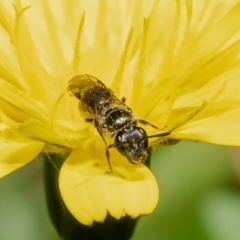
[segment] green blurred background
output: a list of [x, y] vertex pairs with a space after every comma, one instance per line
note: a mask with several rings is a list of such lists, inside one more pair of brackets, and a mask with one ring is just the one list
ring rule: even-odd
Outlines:
[[[174, 146], [160, 148], [154, 151], [151, 167], [159, 183], [161, 195], [158, 207], [154, 213], [148, 216], [140, 218], [132, 240], [143, 240], [148, 239], [155, 240], [240, 240], [240, 186], [239, 182], [240, 170], [240, 150], [236, 148], [231, 148], [223, 147], [201, 143], [183, 141]], [[42, 161], [38, 159], [27, 166], [0, 180], [0, 240], [58, 240], [60, 239], [51, 224], [46, 208], [42, 180]]]

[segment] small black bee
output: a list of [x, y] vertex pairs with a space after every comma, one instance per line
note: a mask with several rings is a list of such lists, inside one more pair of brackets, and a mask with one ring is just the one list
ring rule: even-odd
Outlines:
[[[72, 78], [69, 82], [68, 87], [68, 91], [71, 96], [75, 96], [79, 101], [79, 108], [87, 122], [93, 122], [104, 142], [106, 146], [106, 156], [110, 170], [112, 174], [112, 165], [111, 167], [109, 148], [115, 148], [132, 163], [137, 165], [146, 161], [148, 156], [147, 151], [149, 143], [147, 138], [163, 137], [171, 134], [169, 132], [148, 136], [145, 130], [137, 125], [139, 123], [150, 126], [158, 130], [162, 130], [145, 120], [135, 118], [132, 113], [132, 110], [125, 104], [126, 98], [123, 97], [120, 101], [115, 95], [112, 90], [108, 88], [98, 79], [88, 74], [83, 74]], [[115, 137], [115, 143], [108, 146], [104, 137]]]

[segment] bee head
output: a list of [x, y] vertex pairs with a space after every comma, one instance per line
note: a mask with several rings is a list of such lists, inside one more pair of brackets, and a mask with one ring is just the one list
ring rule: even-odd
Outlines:
[[147, 134], [144, 129], [141, 128], [136, 126], [129, 126], [118, 132], [115, 139], [115, 143], [121, 144], [119, 145], [121, 146], [116, 148], [119, 152], [119, 153], [126, 157], [129, 161], [129, 162], [133, 164], [138, 165], [145, 162], [147, 160], [148, 154], [147, 155], [148, 141]]

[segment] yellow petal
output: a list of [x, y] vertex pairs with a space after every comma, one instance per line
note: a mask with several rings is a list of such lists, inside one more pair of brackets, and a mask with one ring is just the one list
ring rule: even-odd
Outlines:
[[44, 143], [32, 140], [25, 139], [21, 139], [13, 141], [13, 140], [9, 141], [3, 138], [0, 138], [0, 150], [1, 154], [0, 163], [0, 177], [3, 177], [8, 174], [12, 172], [25, 165], [34, 159], [40, 152], [43, 148], [45, 144]]
[[94, 148], [90, 149], [85, 149], [80, 147], [72, 152], [62, 167], [60, 174], [60, 189], [64, 202], [72, 214], [82, 223], [87, 225], [91, 225], [93, 221], [103, 222], [108, 212], [117, 219], [127, 214], [135, 218], [141, 215], [145, 215], [151, 213], [155, 208], [158, 202], [159, 194], [158, 186], [155, 178], [147, 167], [143, 165], [136, 166], [132, 165], [115, 150], [111, 150], [111, 159], [113, 170], [113, 174], [106, 174], [108, 168], [103, 149], [99, 150]]
[[188, 139], [201, 141], [206, 142], [223, 145], [238, 146], [240, 145], [240, 131], [239, 124], [240, 114], [240, 110], [236, 109], [231, 111], [222, 113], [218, 115], [207, 118], [203, 118], [195, 121], [190, 122], [179, 128], [175, 130], [171, 136], [178, 139]]
[[[10, 109], [8, 105], [6, 105], [5, 109], [3, 104], [1, 104], [1, 106], [6, 115], [8, 115], [14, 119], [18, 119], [20, 121], [27, 120], [25, 119], [21, 119], [21, 115], [23, 115], [30, 116], [35, 117], [42, 120], [46, 119], [47, 113], [47, 112], [43, 104], [39, 101], [31, 97], [24, 91], [18, 90], [15, 86], [0, 78], [0, 89], [1, 87], [0, 95], [0, 99], [4, 99], [0, 102], [4, 103], [4, 101], [9, 104], [11, 108]], [[12, 110], [14, 109], [15, 111]]]

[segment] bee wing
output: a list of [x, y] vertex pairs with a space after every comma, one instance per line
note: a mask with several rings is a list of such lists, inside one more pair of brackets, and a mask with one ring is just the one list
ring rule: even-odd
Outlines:
[[84, 96], [84, 93], [89, 90], [95, 87], [99, 87], [105, 90], [105, 91], [109, 91], [107, 87], [98, 79], [93, 76], [87, 74], [84, 74], [73, 77], [70, 81], [69, 81], [67, 89], [70, 96], [74, 96], [80, 100], [81, 100], [81, 96]]
[[84, 75], [79, 75], [72, 78], [69, 82], [68, 87], [68, 91], [71, 96], [75, 96], [79, 101], [79, 109], [84, 116], [88, 118], [99, 118], [100, 122], [102, 117], [103, 119], [106, 109], [115, 106], [121, 106], [125, 107], [125, 104], [115, 96], [111, 89], [107, 88], [101, 81], [93, 76], [86, 74], [82, 74]]

